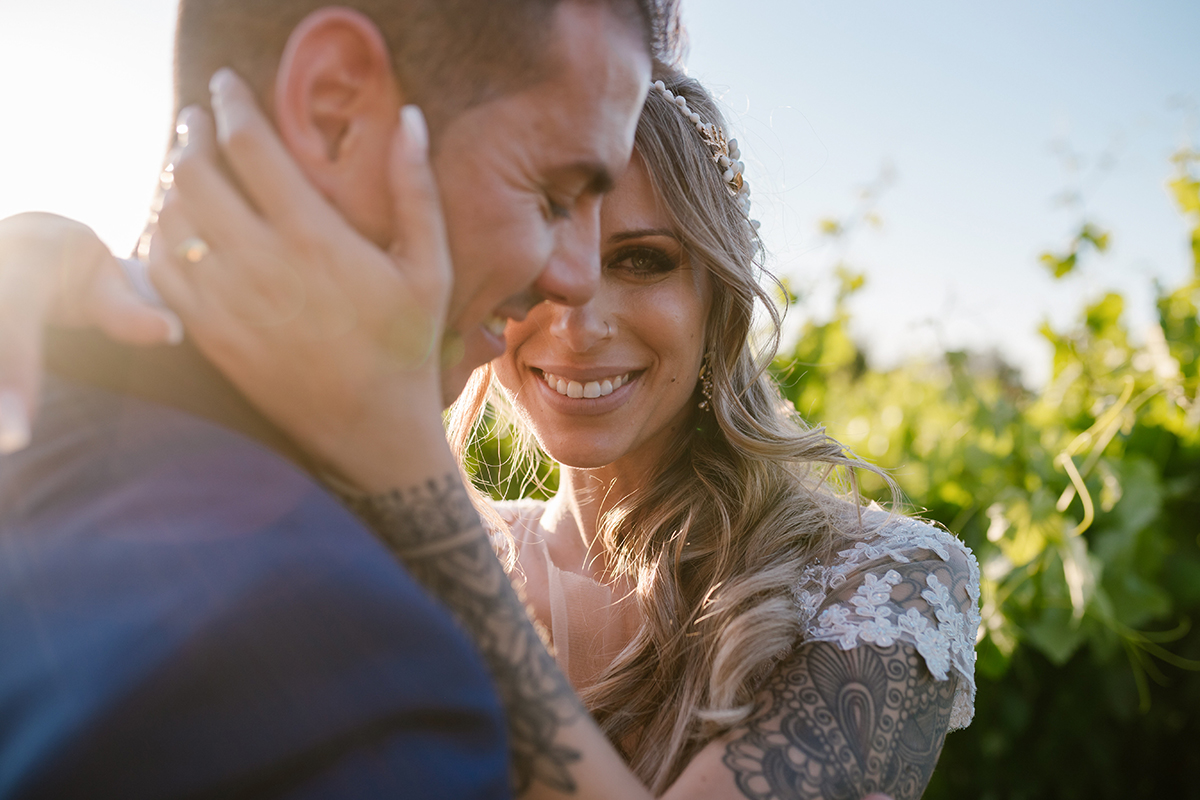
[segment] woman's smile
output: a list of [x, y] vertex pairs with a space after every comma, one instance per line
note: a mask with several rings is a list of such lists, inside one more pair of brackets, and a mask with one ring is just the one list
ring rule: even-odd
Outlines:
[[582, 378], [578, 381], [562, 375], [557, 375], [544, 370], [540, 372], [543, 380], [560, 395], [574, 399], [594, 399], [608, 396], [631, 381], [634, 373], [628, 371], [621, 374], [615, 374], [597, 379]]
[[[630, 401], [638, 390], [637, 379], [645, 370], [572, 370], [560, 367], [557, 374], [532, 367], [534, 391], [523, 395], [516, 401], [527, 417], [538, 417], [548, 424], [547, 413], [572, 417], [595, 417], [617, 413]], [[535, 405], [542, 409], [538, 412], [532, 411]], [[615, 421], [607, 424], [620, 424]]]

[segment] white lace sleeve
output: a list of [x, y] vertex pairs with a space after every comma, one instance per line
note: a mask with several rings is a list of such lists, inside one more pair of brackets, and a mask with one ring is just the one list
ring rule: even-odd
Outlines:
[[873, 510], [866, 520], [880, 525], [873, 535], [838, 554], [833, 564], [809, 566], [795, 595], [805, 619], [806, 641], [834, 642], [845, 651], [864, 643], [889, 646], [898, 641], [912, 645], [924, 660], [931, 674], [939, 681], [947, 680], [952, 670], [958, 677], [949, 730], [967, 727], [973, 717], [975, 690], [975, 643], [980, 622], [979, 603], [980, 572], [975, 557], [963, 543], [949, 533], [926, 522]]

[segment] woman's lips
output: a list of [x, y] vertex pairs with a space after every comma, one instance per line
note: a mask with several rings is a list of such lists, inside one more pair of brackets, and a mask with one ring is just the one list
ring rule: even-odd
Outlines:
[[542, 372], [543, 381], [560, 395], [574, 399], [594, 399], [608, 396], [631, 380], [632, 373], [626, 373], [584, 382], [566, 379], [548, 372]]

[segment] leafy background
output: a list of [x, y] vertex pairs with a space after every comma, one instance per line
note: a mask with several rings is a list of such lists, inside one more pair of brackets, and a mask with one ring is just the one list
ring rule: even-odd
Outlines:
[[[1169, 189], [1189, 228], [1193, 273], [1179, 286], [1155, 285], [1157, 324], [1144, 335], [1129, 331], [1123, 295], [1111, 291], [1084, 305], [1073, 325], [1060, 330], [1044, 324], [1040, 332], [1053, 347], [1053, 379], [1036, 391], [1023, 386], [1018, 372], [995, 355], [952, 351], [935, 358], [877, 370], [852, 334], [850, 302], [867, 279], [846, 262], [834, 267], [838, 289], [833, 314], [806, 324], [772, 367], [785, 393], [806, 419], [818, 421], [847, 446], [891, 471], [915, 511], [959, 534], [975, 552], [982, 570], [982, 628], [978, 646], [976, 716], [970, 728], [950, 735], [926, 798], [1200, 798], [1200, 461], [1199, 355], [1200, 351], [1200, 153], [1186, 149], [1174, 157]], [[547, 464], [516, 472], [496, 465], [513, 463], [514, 442], [492, 437], [475, 442], [470, 467], [505, 497], [546, 493], [557, 481]], [[1040, 257], [1051, 274], [1062, 279], [1104, 255], [1113, 234], [1084, 221], [1065, 250]], [[834, 239], [853, 236], [858, 222], [875, 220], [870, 210], [857, 220], [823, 222], [822, 234]], [[861, 489], [880, 500], [888, 499], [880, 481], [865, 473]]]
[[[1189, 149], [1176, 155], [1169, 187], [1191, 230], [1192, 275], [1179, 286], [1156, 285], [1157, 326], [1135, 338], [1124, 321], [1125, 299], [1112, 291], [1087, 304], [1067, 330], [1042, 325], [1041, 333], [1054, 347], [1052, 380], [1038, 392], [1023, 387], [1015, 370], [989, 355], [947, 351], [940, 359], [876, 371], [850, 335], [847, 302], [865, 281], [847, 265], [839, 266], [840, 290], [836, 313], [826, 322], [806, 325], [795, 347], [776, 361], [775, 370], [788, 396], [808, 419], [820, 420], [847, 445], [891, 470], [915, 508], [959, 534], [975, 552], [982, 569], [983, 628], [977, 650], [978, 710], [970, 728], [950, 735], [927, 798], [1081, 798], [1200, 797], [1200, 602], [1200, 405], [1197, 401], [1200, 281], [1200, 154]], [[1110, 234], [1085, 221], [1065, 252], [1043, 254], [1041, 261], [1059, 279], [1081, 269], [1108, 249]], [[829, 236], [846, 236], [842, 225], [828, 223]]]

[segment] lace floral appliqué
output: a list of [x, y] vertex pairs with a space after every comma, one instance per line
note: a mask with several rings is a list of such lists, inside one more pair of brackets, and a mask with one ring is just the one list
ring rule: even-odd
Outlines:
[[872, 513], [873, 518], [886, 520], [871, 538], [839, 553], [833, 564], [809, 567], [795, 596], [806, 624], [806, 640], [833, 642], [846, 651], [863, 643], [886, 647], [901, 641], [915, 647], [936, 680], [947, 680], [952, 670], [959, 677], [950, 724], [951, 730], [968, 726], [973, 715], [975, 644], [979, 623], [979, 569], [972, 552], [948, 532], [918, 520], [887, 516], [881, 511]]

